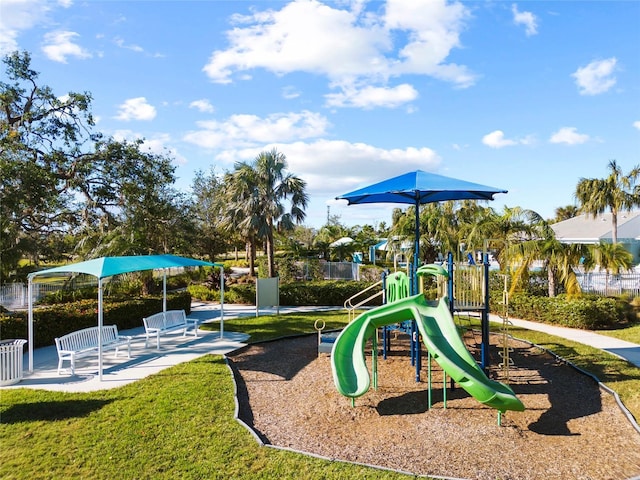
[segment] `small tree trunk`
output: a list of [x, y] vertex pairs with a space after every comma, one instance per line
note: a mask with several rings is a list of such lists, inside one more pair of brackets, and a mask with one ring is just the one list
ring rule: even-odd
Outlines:
[[275, 264], [274, 259], [273, 236], [271, 230], [266, 236], [266, 240], [268, 268], [268, 274], [269, 278], [275, 277]]
[[254, 249], [254, 244], [252, 239], [251, 239], [247, 242], [246, 247], [247, 254], [246, 252], [246, 254], [249, 266], [249, 276], [252, 277], [254, 276], [255, 263], [254, 258], [255, 260]]
[[548, 296], [551, 298], [555, 297], [557, 292], [556, 285], [556, 276], [554, 270], [549, 266], [547, 267], [548, 277]]

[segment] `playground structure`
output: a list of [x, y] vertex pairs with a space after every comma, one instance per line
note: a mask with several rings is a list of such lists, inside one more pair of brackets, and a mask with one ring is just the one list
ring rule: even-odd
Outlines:
[[[446, 374], [479, 401], [498, 410], [498, 424], [503, 413], [508, 410], [523, 411], [524, 407], [508, 385], [491, 380], [485, 375], [489, 365], [488, 288], [488, 261], [480, 265], [455, 265], [450, 254], [446, 269], [438, 265], [425, 265], [416, 270], [416, 277], [420, 279], [420, 292], [409, 297], [409, 277], [403, 272], [390, 273], [385, 279], [386, 303], [360, 315], [348, 325], [337, 338], [333, 347], [331, 360], [334, 383], [341, 394], [350, 398], [353, 405], [355, 399], [368, 391], [371, 381], [364, 357], [364, 347], [371, 338], [373, 356], [371, 362], [373, 385], [377, 388], [378, 327], [382, 328], [382, 350], [385, 357], [390, 345], [390, 330], [402, 330], [410, 335], [411, 362], [416, 368], [416, 381], [420, 381], [421, 357], [420, 339], [424, 342], [428, 353], [428, 381], [429, 409], [431, 405], [431, 356], [442, 367], [445, 376], [443, 398], [446, 409]], [[455, 312], [480, 314], [482, 339], [480, 345], [481, 359], [480, 366], [467, 349], [453, 318]], [[424, 278], [430, 276], [436, 277], [439, 301], [428, 301], [423, 292]], [[508, 370], [510, 360], [505, 333], [501, 367]]]

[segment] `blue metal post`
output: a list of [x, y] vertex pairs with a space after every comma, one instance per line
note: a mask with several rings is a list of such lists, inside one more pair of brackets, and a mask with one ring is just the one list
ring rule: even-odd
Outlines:
[[481, 355], [481, 367], [487, 374], [490, 362], [489, 343], [489, 303], [490, 299], [489, 288], [489, 265], [488, 254], [484, 253], [483, 259], [484, 273], [484, 284], [485, 294], [484, 305], [481, 314], [481, 330], [482, 334]]
[[410, 270], [411, 274], [411, 282], [412, 290], [411, 294], [413, 295], [417, 294], [417, 277], [416, 272], [419, 265], [419, 258], [420, 236], [420, 219], [419, 208], [420, 204], [419, 193], [420, 192], [416, 191], [415, 218], [415, 234], [414, 253], [414, 257], [413, 266]]
[[447, 257], [447, 268], [449, 277], [447, 281], [447, 294], [449, 302], [449, 309], [452, 315], [454, 315], [454, 283], [453, 285], [454, 277], [454, 269], [453, 256], [451, 252], [448, 252]]
[[416, 365], [415, 346], [416, 326], [415, 321], [412, 320], [410, 324], [410, 355], [411, 365], [414, 366]]

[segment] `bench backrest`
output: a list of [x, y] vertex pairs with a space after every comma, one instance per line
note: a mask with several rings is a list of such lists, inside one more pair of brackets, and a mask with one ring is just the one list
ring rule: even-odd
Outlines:
[[184, 310], [172, 310], [165, 312], [165, 327], [168, 328], [177, 325], [186, 325], [186, 315]]
[[160, 329], [160, 330], [164, 328], [164, 313], [160, 312], [152, 315], [148, 317], [143, 318], [143, 322], [145, 326], [145, 328]]
[[171, 328], [175, 326], [182, 326], [187, 324], [185, 310], [171, 310], [169, 311], [156, 313], [148, 317], [143, 318], [143, 322], [146, 328], [160, 329], [161, 330]]
[[[55, 339], [57, 349], [60, 350], [77, 351], [98, 346], [98, 333], [99, 327], [90, 327], [67, 334]], [[112, 342], [118, 339], [118, 331], [116, 325], [108, 325], [102, 327], [102, 343], [105, 344]]]

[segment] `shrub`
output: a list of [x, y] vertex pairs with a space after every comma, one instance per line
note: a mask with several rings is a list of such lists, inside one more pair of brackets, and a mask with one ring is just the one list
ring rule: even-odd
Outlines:
[[192, 297], [192, 298], [197, 299], [203, 301], [219, 301], [220, 297], [220, 293], [219, 290], [209, 288], [205, 285], [191, 285], [187, 287], [187, 290]]
[[[34, 320], [34, 348], [55, 344], [55, 338], [70, 332], [97, 325], [97, 299], [90, 299], [38, 308], [33, 312]], [[142, 318], [162, 310], [162, 296], [145, 296], [145, 297], [121, 299], [106, 299], [103, 306], [103, 325], [116, 324], [119, 330], [142, 327]], [[18, 312], [11, 314], [0, 314], [0, 338], [28, 338], [28, 320], [26, 312]], [[187, 291], [167, 295], [167, 310], [183, 309], [190, 314], [191, 296]]]
[[[317, 306], [341, 306], [346, 300], [376, 282], [348, 281], [335, 280], [337, 281], [317, 281], [297, 282], [280, 285], [280, 306], [302, 306], [306, 305]], [[255, 284], [233, 284], [225, 288], [224, 299], [225, 303], [249, 304], [255, 305], [256, 289]], [[209, 289], [202, 285], [198, 286], [193, 285], [188, 287], [188, 291], [195, 298], [207, 301], [218, 301], [220, 297], [219, 291]], [[378, 298], [371, 305], [379, 305], [382, 299]]]
[[[564, 294], [552, 298], [518, 293], [509, 297], [509, 315], [514, 317], [538, 322], [555, 324], [568, 327], [586, 329], [610, 328], [618, 326], [626, 321], [628, 307], [624, 307], [620, 301], [612, 298], [593, 296], [583, 296], [578, 298], [568, 299]], [[497, 303], [492, 303], [492, 307], [498, 311]]]
[[361, 265], [359, 272], [361, 281], [365, 281], [374, 283], [380, 281], [382, 277], [382, 274], [384, 270], [381, 266], [375, 265]]

